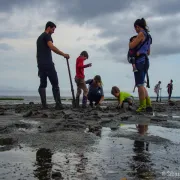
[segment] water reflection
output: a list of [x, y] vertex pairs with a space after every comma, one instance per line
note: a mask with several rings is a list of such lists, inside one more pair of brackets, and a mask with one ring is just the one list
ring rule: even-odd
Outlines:
[[[139, 179], [143, 179], [147, 178], [150, 179], [154, 179], [153, 171], [152, 167], [151, 158], [149, 151], [149, 142], [146, 142], [142, 140], [135, 140], [134, 143], [133, 152], [134, 150], [134, 155], [132, 158], [132, 163], [130, 166], [134, 173], [133, 172], [132, 176]], [[146, 134], [148, 130], [148, 126], [147, 124], [143, 125], [141, 124], [137, 124], [139, 125], [136, 125], [137, 130], [141, 137], [145, 135], [147, 135]]]
[[34, 172], [35, 177], [36, 177], [40, 180], [49, 180], [51, 179], [52, 163], [52, 153], [50, 149], [41, 148], [37, 151], [36, 156], [36, 164], [35, 164], [37, 167], [35, 171]]

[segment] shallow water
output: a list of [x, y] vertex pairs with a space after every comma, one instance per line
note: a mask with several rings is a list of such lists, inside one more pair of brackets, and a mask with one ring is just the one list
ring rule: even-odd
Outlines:
[[[169, 128], [161, 127], [162, 126], [149, 125], [148, 128], [147, 136], [151, 136], [151, 135], [159, 137], [172, 141], [174, 143], [179, 144], [180, 142], [180, 138], [179, 133], [180, 135], [180, 129]], [[133, 132], [137, 132], [136, 126], [132, 124], [129, 125], [125, 124], [120, 127], [121, 129], [121, 130]]]
[[[176, 172], [180, 171], [178, 166], [179, 162], [179, 151], [180, 149], [178, 143], [180, 142], [179, 133], [179, 129], [174, 129], [161, 127], [149, 124], [148, 129], [138, 131], [135, 124], [128, 125], [122, 123], [119, 128], [114, 131], [109, 128], [103, 128], [100, 136], [88, 151], [85, 146], [79, 149], [79, 152], [67, 149], [59, 149], [53, 152], [47, 147], [47, 149], [36, 148], [30, 148], [22, 144], [15, 148], [11, 147], [11, 143], [2, 145], [0, 149], [0, 179], [10, 180], [23, 179], [33, 180], [38, 179], [50, 179], [53, 173], [51, 172], [60, 172], [65, 179], [71, 179], [75, 180], [81, 179], [86, 180], [90, 179], [107, 180], [118, 180], [125, 177], [129, 180], [134, 179], [136, 180], [141, 179], [163, 179], [162, 172], [170, 170]], [[153, 141], [153, 139], [160, 138], [159, 137], [163, 138], [165, 142]], [[144, 128], [145, 126], [141, 124], [140, 128]], [[120, 137], [125, 134], [127, 138]], [[94, 136], [91, 132], [90, 134], [94, 139]], [[134, 135], [134, 140], [130, 137]], [[171, 179], [173, 178], [166, 177], [166, 179]], [[147, 137], [151, 137], [152, 139], [148, 139]]]

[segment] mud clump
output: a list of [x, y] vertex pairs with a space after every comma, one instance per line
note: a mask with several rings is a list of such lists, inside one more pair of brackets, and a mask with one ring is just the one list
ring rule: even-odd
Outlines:
[[29, 105], [34, 105], [34, 102], [29, 102]]
[[8, 145], [13, 145], [15, 142], [16, 141], [12, 138], [0, 138], [0, 144], [1, 146]]
[[123, 121], [127, 121], [131, 116], [125, 115], [127, 116], [121, 116], [121, 120]]
[[93, 133], [97, 136], [101, 136], [101, 134], [102, 126], [90, 126], [89, 124], [88, 130], [89, 128], [89, 132]]
[[5, 111], [4, 110], [0, 110], [0, 115], [5, 115]]
[[0, 128], [0, 133], [2, 134], [3, 133], [7, 133], [8, 131], [8, 127], [7, 126], [3, 126], [1, 127]]
[[52, 153], [50, 149], [42, 148], [40, 148], [36, 153], [36, 163], [37, 169], [35, 169], [34, 173], [35, 177], [37, 177], [39, 179], [51, 179], [52, 162]]
[[50, 118], [55, 119], [57, 116], [57, 114], [53, 113], [49, 115]]
[[71, 123], [68, 123], [64, 124], [64, 129], [74, 129], [78, 130], [79, 129], [83, 129], [85, 126], [81, 124]]
[[112, 114], [109, 114], [108, 117], [110, 118], [112, 118], [116, 115]]
[[22, 123], [16, 123], [13, 125], [17, 128], [22, 128], [27, 129], [31, 127], [31, 125], [30, 124]]
[[163, 117], [152, 117], [151, 119], [152, 123], [153, 121], [156, 122], [167, 121], [167, 118]]
[[20, 113], [25, 109], [25, 105], [17, 105], [15, 108], [15, 113]]
[[0, 106], [0, 115], [5, 115], [5, 111], [8, 109], [4, 108], [6, 107]]
[[24, 114], [23, 117], [28, 117], [32, 116], [33, 113], [32, 110], [30, 110]]
[[4, 106], [0, 106], [0, 110], [7, 110]]
[[56, 180], [60, 180], [65, 179], [61, 176], [63, 175], [59, 172], [52, 172], [52, 179]]
[[43, 118], [48, 118], [48, 115], [45, 113], [44, 113], [40, 116]]

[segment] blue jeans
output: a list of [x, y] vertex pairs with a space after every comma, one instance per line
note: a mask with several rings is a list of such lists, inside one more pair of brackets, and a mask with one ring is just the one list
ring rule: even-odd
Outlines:
[[98, 104], [102, 96], [100, 95], [88, 94], [88, 99], [90, 102], [91, 105], [94, 101], [96, 105]]

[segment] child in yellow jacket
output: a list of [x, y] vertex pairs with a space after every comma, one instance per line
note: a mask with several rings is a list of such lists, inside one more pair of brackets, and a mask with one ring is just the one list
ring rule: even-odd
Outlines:
[[123, 103], [126, 102], [129, 104], [129, 107], [133, 105], [133, 96], [130, 94], [129, 93], [120, 91], [120, 90], [117, 86], [113, 86], [111, 90], [111, 94], [117, 98], [118, 100], [118, 106], [119, 108], [123, 107]]

